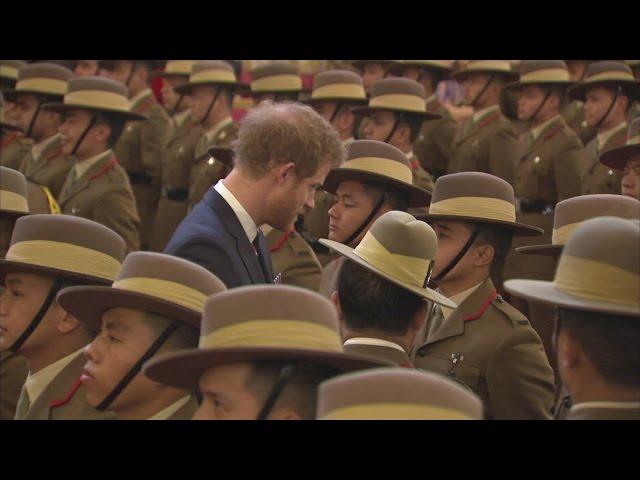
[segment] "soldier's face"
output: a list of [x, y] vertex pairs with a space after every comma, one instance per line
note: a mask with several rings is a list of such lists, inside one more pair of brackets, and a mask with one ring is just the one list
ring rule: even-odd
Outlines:
[[182, 96], [178, 94], [174, 91], [174, 88], [188, 83], [188, 77], [184, 76], [173, 76], [169, 77], [165, 77], [163, 80], [161, 92], [164, 105], [167, 109], [171, 110], [175, 108], [177, 103], [181, 97], [180, 104], [179, 106], [181, 111], [189, 107], [189, 96]]
[[[464, 91], [464, 99], [466, 104], [470, 104], [474, 100], [478, 100], [481, 98], [476, 98], [484, 88], [490, 77], [486, 74], [480, 73], [471, 73], [464, 77], [465, 78], [461, 81]], [[486, 93], [486, 89], [484, 94]]]
[[[5, 276], [4, 283], [0, 297], [0, 349], [9, 349], [26, 329], [37, 314], [53, 285], [54, 279], [46, 276], [20, 273], [10, 273]], [[53, 320], [63, 311], [54, 301], [39, 325], [25, 342], [19, 350], [21, 354], [28, 356], [30, 352], [39, 350], [50, 344], [56, 329]]]
[[[462, 222], [450, 221], [434, 221], [432, 227], [437, 235], [438, 243], [434, 268], [432, 274], [432, 278], [437, 277], [450, 263], [460, 252], [470, 237], [472, 232], [468, 225]], [[443, 281], [451, 282], [461, 279], [466, 278], [473, 269], [473, 260], [476, 247], [471, 247], [463, 257], [452, 270], [448, 273]]]
[[[91, 117], [91, 113], [85, 110], [71, 110], [65, 113], [63, 121], [58, 130], [61, 135], [61, 145], [64, 153], [69, 155], [89, 124]], [[75, 155], [80, 158], [84, 158], [91, 155], [96, 144], [106, 143], [109, 133], [109, 128], [105, 125], [94, 125], [85, 136], [83, 140], [76, 150]]]
[[[394, 113], [390, 111], [376, 111], [369, 116], [370, 120], [364, 124], [363, 131], [365, 139], [370, 140], [375, 140], [384, 142], [393, 129], [396, 119]], [[396, 128], [396, 130], [388, 142], [393, 145], [397, 138], [399, 132], [399, 128]]]
[[366, 94], [369, 96], [371, 95], [371, 89], [374, 83], [385, 76], [385, 69], [382, 64], [378, 63], [366, 63], [362, 69], [361, 75], [363, 82], [363, 86]]
[[98, 71], [98, 64], [97, 60], [78, 60], [75, 68], [74, 73], [78, 76], [92, 76], [97, 75]]
[[317, 102], [313, 104], [313, 109], [328, 122], [330, 122], [337, 106], [337, 102], [324, 101], [322, 102]]
[[215, 95], [215, 88], [210, 86], [198, 86], [194, 88], [189, 96], [189, 100], [191, 105], [193, 122], [195, 123], [199, 123], [203, 121], [208, 108]]
[[[25, 132], [27, 131], [34, 115], [37, 109], [38, 103], [37, 97], [35, 95], [27, 94], [17, 96], [13, 109], [11, 109], [8, 116], [16, 126], [20, 127]], [[36, 131], [42, 120], [40, 119], [41, 115], [39, 114], [33, 127], [32, 135]]]
[[[607, 88], [600, 86], [596, 86], [587, 90], [584, 106], [585, 120], [590, 126], [594, 126], [599, 122], [606, 113], [610, 106], [615, 94]], [[607, 119], [619, 116], [620, 112], [624, 113], [627, 104], [623, 105], [623, 99], [627, 99], [623, 94], [619, 96]], [[603, 123], [607, 123], [606, 119]]]
[[[551, 109], [557, 108], [558, 104], [557, 96], [552, 95], [545, 101], [546, 92], [537, 85], [528, 85], [523, 87], [518, 98], [518, 118], [521, 120], [535, 120], [538, 118], [547, 118], [546, 115]], [[535, 112], [537, 118], [532, 118]]]
[[195, 420], [255, 420], [259, 414], [262, 404], [248, 388], [248, 384], [252, 369], [252, 363], [236, 363], [211, 368], [202, 375], [199, 381], [199, 388], [203, 398], [200, 406], [191, 419]]
[[640, 155], [635, 155], [628, 160], [624, 169], [624, 175], [621, 184], [621, 194], [627, 196], [640, 200]]

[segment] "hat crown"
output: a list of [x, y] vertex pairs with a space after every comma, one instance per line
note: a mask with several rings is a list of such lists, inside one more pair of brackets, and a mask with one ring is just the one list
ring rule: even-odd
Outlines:
[[34, 78], [48, 78], [65, 81], [69, 81], [74, 75], [73, 71], [61, 65], [45, 62], [37, 62], [39, 63], [27, 64], [18, 70], [18, 85], [22, 80]]
[[235, 74], [232, 66], [228, 62], [220, 60], [206, 60], [202, 61], [196, 62], [192, 65], [191, 74], [195, 74], [203, 71], [214, 70], [223, 70], [229, 72], [231, 72]]
[[401, 163], [410, 169], [411, 165], [406, 156], [396, 147], [384, 142], [373, 140], [357, 140], [350, 143], [346, 146], [346, 162], [357, 159], [363, 158], [380, 159], [384, 159]]
[[383, 78], [375, 82], [372, 87], [372, 99], [379, 96], [396, 94], [417, 96], [425, 100], [425, 90], [422, 84], [410, 79], [397, 77], [393, 77], [391, 78]]
[[285, 60], [281, 60], [277, 61], [273, 61], [256, 67], [251, 71], [251, 76], [253, 81], [272, 76], [281, 75], [300, 75], [300, 69], [298, 65]]
[[568, 71], [568, 67], [566, 63], [562, 60], [523, 60], [519, 67], [519, 71], [522, 76], [535, 72], [542, 71], [540, 70], [559, 69]]
[[0, 166], [0, 211], [6, 211], [26, 213], [29, 212], [27, 196], [27, 186], [25, 176], [20, 172], [6, 167]]
[[357, 74], [348, 70], [328, 70], [319, 73], [314, 77], [313, 88], [315, 90], [322, 87], [335, 84], [348, 84], [363, 85], [362, 78]]
[[196, 62], [195, 60], [168, 60], [163, 71], [167, 74], [180, 75], [186, 76], [190, 75], [194, 66]]
[[584, 81], [594, 80], [597, 78], [601, 78], [605, 79], [608, 74], [615, 79], [622, 79], [626, 77], [630, 80], [634, 80], [633, 73], [630, 67], [623, 62], [619, 61], [604, 60], [602, 61], [594, 62], [589, 64], [585, 73]]
[[513, 70], [509, 61], [505, 60], [470, 60], [462, 71], [467, 71], [471, 72], [476, 71], [489, 71], [498, 73], [502, 72], [507, 73], [513, 73]]
[[515, 196], [513, 188], [509, 183], [502, 179], [493, 175], [482, 172], [461, 172], [459, 173], [449, 174], [438, 178], [435, 184], [432, 196], [432, 203], [453, 198], [482, 197], [499, 199], [510, 203], [515, 207]]
[[90, 76], [86, 76], [84, 77], [76, 77], [69, 80], [67, 87], [67, 94], [85, 91], [99, 91], [112, 93], [128, 99], [128, 90], [125, 85], [115, 80], [106, 77]]
[[0, 60], [0, 78], [3, 78], [11, 80], [16, 80], [18, 76], [19, 69], [28, 64], [21, 60]]

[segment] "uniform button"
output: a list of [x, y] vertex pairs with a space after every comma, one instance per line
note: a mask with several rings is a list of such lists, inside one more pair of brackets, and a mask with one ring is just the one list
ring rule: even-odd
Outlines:
[[540, 157], [541, 156], [536, 156], [534, 159], [534, 163], [537, 164], [539, 164], [541, 160]]
[[131, 133], [133, 129], [133, 125], [128, 125], [126, 129], [127, 132], [130, 133]]
[[426, 356], [427, 352], [426, 348], [424, 346], [417, 351], [417, 354], [421, 357], [422, 357]]
[[609, 169], [611, 170], [608, 170], [608, 175], [611, 176], [614, 174], [613, 170]]
[[586, 121], [583, 121], [581, 124], [582, 128], [586, 128], [588, 125]]
[[182, 154], [184, 151], [184, 147], [182, 146], [180, 146], [178, 150], [179, 154]]
[[207, 163], [210, 165], [213, 165], [215, 161], [216, 160], [212, 157], [210, 157]]

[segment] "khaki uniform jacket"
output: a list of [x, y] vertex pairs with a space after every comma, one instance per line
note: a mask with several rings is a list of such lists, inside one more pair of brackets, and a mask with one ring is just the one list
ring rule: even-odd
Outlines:
[[25, 358], [8, 351], [2, 351], [0, 354], [0, 420], [13, 420], [17, 404], [22, 388], [26, 380], [28, 373], [28, 366]]
[[329, 211], [335, 202], [335, 196], [323, 190], [318, 190], [315, 195], [315, 207], [303, 215], [304, 234], [306, 238], [313, 242], [312, 247], [322, 265], [324, 265], [330, 261], [332, 257], [326, 247], [316, 242], [321, 238], [328, 238], [329, 230]]
[[566, 418], [568, 420], [640, 420], [640, 407], [632, 408], [593, 407], [589, 406], [585, 406], [575, 411], [570, 410]]
[[69, 363], [47, 386], [31, 405], [23, 420], [116, 420], [116, 415], [112, 412], [101, 412], [91, 407], [86, 400], [85, 390], [79, 379], [82, 373], [82, 369], [86, 361], [83, 355], [79, 354], [76, 358]]
[[449, 112], [440, 102], [435, 96], [427, 100], [427, 111], [431, 113], [436, 113], [442, 115], [441, 119], [427, 121], [423, 123], [420, 133], [414, 145], [414, 151], [422, 167], [435, 178], [444, 175], [447, 171], [450, 154], [450, 149], [457, 131], [458, 125]]
[[471, 118], [460, 125], [452, 144], [447, 173], [455, 173], [469, 171], [478, 171], [488, 173], [500, 177], [512, 184], [516, 165], [516, 133], [511, 123], [499, 110], [476, 122]]
[[621, 130], [608, 139], [602, 148], [598, 150], [597, 137], [591, 140], [585, 147], [588, 155], [583, 173], [582, 184], [582, 194], [620, 194], [621, 190], [621, 183], [623, 175], [622, 171], [613, 170], [599, 162], [599, 158], [602, 153], [614, 148], [625, 145], [627, 138], [627, 128]]
[[215, 137], [208, 143], [203, 131], [196, 145], [195, 150], [194, 163], [191, 169], [189, 183], [189, 206], [191, 208], [200, 201], [209, 188], [216, 183], [219, 179], [224, 178], [230, 169], [229, 166], [218, 160], [214, 160], [210, 163], [209, 149], [215, 147], [231, 147], [232, 142], [237, 138], [237, 134], [238, 128], [233, 122], [219, 131]]
[[343, 347], [345, 353], [373, 357], [377, 359], [389, 361], [400, 367], [413, 369], [415, 368], [408, 355], [405, 353], [391, 347], [380, 345], [348, 344]]
[[60, 208], [50, 191], [44, 187], [35, 183], [27, 181], [27, 195], [30, 212], [36, 214], [60, 213]]
[[24, 135], [18, 132], [12, 131], [5, 131], [2, 135], [2, 139], [0, 143], [0, 165], [9, 168], [19, 171], [23, 158], [30, 152], [32, 145], [31, 139], [24, 137]]
[[128, 252], [138, 250], [140, 245], [138, 233], [139, 218], [133, 193], [126, 172], [119, 164], [115, 156], [111, 154], [95, 164], [74, 183], [71, 183], [71, 175], [68, 176], [58, 200], [62, 213], [84, 217], [102, 224], [116, 232], [125, 240]]
[[42, 152], [38, 163], [34, 160], [31, 150], [24, 156], [20, 168], [26, 179], [37, 184], [48, 188], [54, 197], [58, 196], [70, 170], [74, 165], [75, 161], [74, 157], [62, 153], [62, 147], [60, 141], [60, 136], [56, 134], [56, 138], [49, 143]]
[[306, 288], [314, 292], [318, 290], [322, 271], [322, 267], [311, 247], [295, 230], [284, 232], [273, 228], [265, 236], [272, 262], [274, 275], [281, 274], [281, 283]]
[[[546, 356], [540, 338], [530, 325], [528, 319], [497, 295], [493, 283], [488, 279], [475, 291], [431, 334], [419, 333], [412, 356], [416, 368], [436, 372], [456, 380], [476, 393], [483, 401], [489, 419], [551, 419], [550, 413], [555, 398], [554, 375]], [[425, 332], [428, 331], [429, 320], [425, 326]]]
[[340, 268], [345, 261], [345, 257], [338, 256], [325, 265], [322, 273], [318, 290], [319, 293], [329, 299], [331, 295], [337, 288], [337, 285]]
[[561, 108], [561, 114], [567, 124], [579, 137], [583, 145], [586, 145], [596, 136], [597, 132], [595, 128], [588, 125], [585, 119], [583, 102], [575, 100], [574, 101], [566, 102]]
[[[174, 124], [174, 136], [162, 157], [162, 191], [155, 217], [153, 232], [149, 247], [153, 251], [162, 252], [179, 224], [187, 214], [189, 177], [195, 155], [195, 146], [202, 133], [202, 127], [190, 125], [190, 114], [179, 127]], [[166, 190], [176, 189], [185, 190], [185, 200], [171, 199], [167, 197]]]

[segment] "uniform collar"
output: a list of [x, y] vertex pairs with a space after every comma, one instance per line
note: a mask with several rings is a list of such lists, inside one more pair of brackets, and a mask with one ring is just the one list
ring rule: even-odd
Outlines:
[[60, 138], [60, 134], [54, 134], [54, 135], [32, 146], [31, 153], [33, 159], [37, 164], [41, 159], [42, 154], [52, 143]]
[[627, 126], [627, 122], [623, 120], [623, 122], [605, 132], [597, 134], [597, 142], [598, 150], [602, 150], [603, 148], [612, 137], [621, 131], [626, 130]]
[[438, 100], [437, 96], [438, 95], [434, 93], [434, 94], [427, 98], [425, 102], [426, 106], [428, 106], [432, 104]]
[[224, 184], [222, 179], [217, 182], [214, 188], [223, 198], [229, 205], [236, 215], [244, 231], [248, 238], [249, 242], [253, 242], [257, 234], [257, 227], [255, 222], [242, 205], [228, 188]]
[[543, 132], [554, 123], [560, 119], [560, 115], [558, 114], [557, 114], [545, 122], [538, 126], [531, 129], [531, 133], [534, 141], [538, 139]]
[[77, 357], [81, 354], [84, 348], [84, 347], [66, 356], [47, 366], [34, 374], [29, 374], [26, 380], [25, 385], [31, 405], [40, 396], [45, 389], [61, 371]]
[[205, 133], [205, 137], [208, 144], [210, 144], [213, 139], [217, 136], [220, 131], [229, 125], [233, 124], [233, 120], [230, 115], [216, 124], [210, 129]]
[[413, 149], [407, 152], [403, 152], [409, 161], [409, 162], [413, 162], [412, 161], [414, 157], [414, 153]]
[[186, 109], [181, 112], [177, 113], [173, 116], [174, 123], [178, 129], [179, 128], [182, 127], [185, 123], [189, 117], [191, 113], [191, 109]]
[[[460, 306], [464, 301], [484, 283], [484, 280], [470, 288], [452, 296], [448, 298], [455, 303]], [[451, 314], [455, 310], [447, 307], [443, 306], [441, 307], [444, 319], [448, 319]]]
[[190, 394], [185, 396], [159, 412], [146, 420], [167, 420], [180, 409], [188, 403], [191, 398]]
[[394, 349], [406, 354], [405, 349], [397, 343], [382, 339], [378, 338], [362, 337], [355, 337], [349, 339], [345, 341], [343, 345], [365, 345], [382, 346]]
[[493, 105], [495, 106], [488, 107], [479, 111], [475, 112], [474, 113], [472, 118], [474, 123], [478, 123], [489, 115], [499, 110], [499, 105]]
[[76, 174], [76, 179], [80, 179], [88, 170], [106, 157], [111, 155], [112, 151], [110, 149], [84, 160], [75, 163], [74, 167]]
[[131, 110], [135, 110], [140, 104], [141, 103], [152, 95], [152, 90], [149, 88], [147, 88], [130, 100], [131, 106]]

